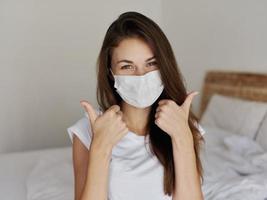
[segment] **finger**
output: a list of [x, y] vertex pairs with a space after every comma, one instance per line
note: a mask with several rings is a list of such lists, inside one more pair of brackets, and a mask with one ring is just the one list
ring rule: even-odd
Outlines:
[[127, 128], [127, 125], [126, 124], [122, 122], [123, 123], [119, 123], [117, 126], [118, 130], [121, 131], [126, 128]]
[[186, 112], [188, 115], [189, 113], [190, 107], [193, 99], [195, 95], [196, 97], [196, 95], [200, 93], [198, 91], [194, 91], [190, 93], [189, 93], [184, 102], [182, 105], [182, 106]]
[[116, 117], [121, 120], [124, 121], [122, 120], [123, 116], [122, 113], [123, 115], [122, 111], [118, 111], [117, 113], [116, 111]]
[[159, 112], [156, 112], [155, 117], [156, 120], [159, 116]]
[[[173, 109], [173, 105], [177, 106], [175, 105], [177, 105], [174, 101], [171, 101], [167, 102], [165, 104], [159, 105], [157, 106], [156, 111], [157, 112], [168, 112], [169, 110], [172, 111]], [[170, 105], [167, 105], [168, 104]]]
[[167, 99], [163, 99], [159, 101], [158, 104], [158, 105], [162, 105], [166, 104], [169, 100]]
[[155, 115], [155, 119], [168, 119], [168, 115], [163, 112], [157, 112]]
[[115, 113], [119, 115], [122, 116], [123, 112], [122, 114], [122, 110], [121, 112], [120, 110]]
[[116, 105], [112, 105], [107, 111], [108, 112], [115, 112], [115, 113], [119, 111], [120, 111], [120, 106]]
[[116, 142], [117, 144], [129, 131], [129, 130], [127, 127], [123, 129], [118, 132], [118, 133], [114, 138], [114, 139]]
[[91, 123], [91, 124], [95, 124], [94, 123], [97, 117], [97, 115], [94, 108], [93, 107], [88, 101], [82, 100], [84, 101], [80, 101], [80, 103], [84, 108], [87, 113], [88, 113], [89, 119]]
[[126, 127], [122, 129], [119, 133], [119, 137], [121, 138], [129, 132], [129, 131], [128, 127]]

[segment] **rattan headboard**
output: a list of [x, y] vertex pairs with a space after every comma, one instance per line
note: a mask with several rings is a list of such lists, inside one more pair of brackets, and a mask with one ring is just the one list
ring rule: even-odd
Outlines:
[[200, 109], [200, 119], [205, 110], [212, 95], [216, 93], [227, 96], [236, 97], [243, 99], [256, 101], [267, 102], [267, 74], [251, 72], [227, 71], [223, 71], [211, 70], [206, 73], [202, 89], [202, 93]]

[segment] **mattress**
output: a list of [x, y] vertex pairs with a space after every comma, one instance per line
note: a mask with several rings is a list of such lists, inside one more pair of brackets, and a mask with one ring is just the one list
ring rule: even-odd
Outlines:
[[10, 153], [0, 154], [0, 190], [1, 200], [27, 200], [27, 182], [29, 178], [33, 171], [44, 158], [48, 158], [50, 157], [56, 159], [62, 158], [66, 160], [66, 159], [71, 160], [71, 147], [64, 147], [60, 148], [55, 148], [32, 151], [28, 151], [15, 153]]

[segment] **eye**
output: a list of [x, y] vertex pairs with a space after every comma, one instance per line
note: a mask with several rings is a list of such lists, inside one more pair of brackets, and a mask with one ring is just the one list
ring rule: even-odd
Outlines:
[[148, 63], [149, 66], [157, 65], [157, 62], [155, 61], [153, 62]]
[[129, 65], [125, 65], [120, 68], [122, 69], [130, 69], [134, 67], [130, 65]]

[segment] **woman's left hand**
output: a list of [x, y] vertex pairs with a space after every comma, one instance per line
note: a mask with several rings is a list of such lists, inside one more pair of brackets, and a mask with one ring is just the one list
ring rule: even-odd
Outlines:
[[192, 102], [194, 96], [198, 94], [200, 92], [195, 91], [188, 94], [183, 104], [180, 107], [175, 101], [168, 99], [164, 99], [159, 101], [155, 116], [155, 124], [168, 134], [172, 138], [176, 137], [177, 136], [180, 138], [188, 137], [191, 138], [191, 132], [190, 128], [188, 124], [188, 120], [191, 102]]

